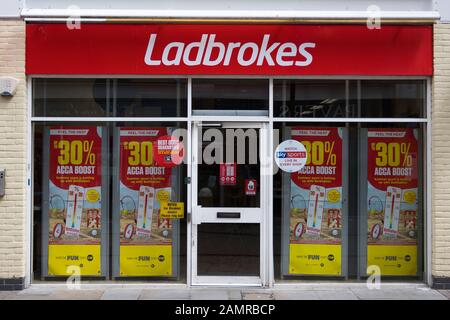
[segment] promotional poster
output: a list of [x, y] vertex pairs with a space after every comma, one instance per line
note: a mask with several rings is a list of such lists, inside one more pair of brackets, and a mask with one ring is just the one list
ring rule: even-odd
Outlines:
[[120, 128], [120, 227], [120, 276], [172, 276], [172, 248], [173, 230], [172, 219], [161, 219], [160, 214], [161, 204], [169, 202], [174, 197], [171, 180], [173, 161], [180, 151], [178, 141], [170, 138], [171, 128]]
[[379, 129], [369, 128], [368, 133], [368, 191], [367, 198], [368, 220], [368, 266], [375, 265], [379, 267], [382, 275], [417, 275], [417, 245], [418, 223], [418, 134], [417, 129], [408, 128], [402, 129]]
[[73, 266], [79, 267], [81, 275], [97, 276], [101, 274], [101, 252], [100, 248], [102, 219], [102, 192], [101, 188], [102, 180], [102, 128], [93, 126], [89, 127], [61, 127], [50, 127], [49, 156], [49, 218], [48, 275], [57, 276], [71, 275], [74, 271]]
[[343, 128], [313, 128], [293, 127], [291, 133], [291, 138], [301, 143], [306, 149], [307, 157], [305, 166], [298, 171], [291, 174], [290, 239], [290, 257], [289, 274], [326, 275], [341, 275], [341, 252], [343, 221], [342, 155], [343, 143]]

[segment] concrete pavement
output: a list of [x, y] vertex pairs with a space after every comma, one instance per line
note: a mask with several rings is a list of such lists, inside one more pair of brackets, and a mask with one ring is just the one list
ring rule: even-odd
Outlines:
[[0, 300], [134, 300], [405, 300], [445, 300], [450, 299], [450, 290], [439, 291], [431, 289], [423, 284], [413, 284], [397, 283], [382, 284], [380, 289], [369, 290], [365, 283], [318, 283], [312, 284], [307, 283], [303, 284], [281, 284], [269, 289], [255, 288], [189, 288], [184, 285], [178, 284], [168, 286], [145, 284], [83, 284], [80, 289], [68, 289], [65, 284], [34, 284], [29, 288], [22, 291], [0, 291]]

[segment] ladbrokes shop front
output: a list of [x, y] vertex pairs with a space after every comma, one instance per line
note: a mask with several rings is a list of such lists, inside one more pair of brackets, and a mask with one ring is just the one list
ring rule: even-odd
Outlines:
[[[66, 280], [69, 276], [91, 281], [122, 283], [183, 283], [189, 285], [272, 287], [279, 284], [321, 280], [362, 281], [381, 274], [381, 280], [432, 282], [432, 247], [431, 94], [433, 71], [433, 24], [382, 24], [380, 28], [369, 28], [363, 23], [268, 23], [178, 22], [127, 23], [82, 22], [80, 28], [69, 28], [65, 22], [27, 21], [26, 26], [26, 77], [29, 179], [26, 224], [30, 223], [24, 263], [30, 265], [24, 277], [24, 284]], [[6, 177], [6, 185], [15, 183]]]

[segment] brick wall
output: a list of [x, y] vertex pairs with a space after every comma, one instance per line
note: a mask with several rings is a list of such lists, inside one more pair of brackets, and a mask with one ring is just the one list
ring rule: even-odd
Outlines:
[[13, 77], [19, 80], [16, 94], [12, 97], [0, 97], [0, 168], [6, 169], [6, 195], [0, 199], [0, 289], [16, 289], [22, 285], [25, 274], [25, 226], [26, 204], [26, 99], [25, 62], [25, 22], [16, 20], [0, 20], [0, 77]]
[[450, 276], [450, 28], [450, 24], [436, 24], [434, 28], [434, 66], [432, 119], [432, 185], [433, 189], [432, 196], [432, 274], [435, 279], [436, 284], [449, 282]]

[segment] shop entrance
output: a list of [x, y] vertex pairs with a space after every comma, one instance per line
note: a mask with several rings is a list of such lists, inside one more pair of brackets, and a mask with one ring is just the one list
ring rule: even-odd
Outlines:
[[266, 219], [267, 213], [268, 185], [267, 164], [268, 146], [267, 129], [263, 123], [211, 122], [195, 122], [193, 126], [192, 201], [192, 285], [236, 285], [263, 286], [266, 282], [267, 244]]

